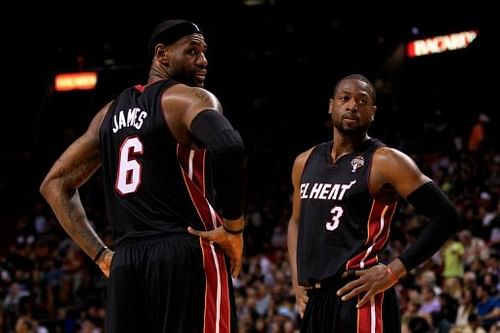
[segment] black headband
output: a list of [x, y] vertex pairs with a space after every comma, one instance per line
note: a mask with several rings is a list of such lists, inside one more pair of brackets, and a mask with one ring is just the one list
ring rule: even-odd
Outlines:
[[179, 23], [173, 26], [162, 29], [160, 27], [159, 31], [154, 32], [150, 40], [149, 45], [150, 54], [154, 56], [154, 49], [157, 44], [160, 43], [167, 45], [172, 44], [184, 36], [189, 35], [195, 33], [203, 34], [203, 32], [199, 29], [197, 25], [188, 21], [184, 21], [186, 22]]

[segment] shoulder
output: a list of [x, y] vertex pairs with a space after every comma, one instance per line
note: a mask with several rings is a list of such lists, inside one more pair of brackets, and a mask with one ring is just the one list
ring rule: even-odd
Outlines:
[[316, 147], [317, 146], [314, 146], [302, 152], [297, 155], [294, 162], [294, 165], [301, 165], [303, 166], [309, 157], [312, 152]]
[[386, 147], [381, 147], [376, 150], [373, 157], [372, 173], [383, 175], [388, 178], [391, 179], [398, 175], [413, 174], [420, 173], [419, 168], [414, 160], [407, 154], [397, 149], [385, 146]]
[[405, 197], [424, 183], [431, 181], [431, 179], [422, 173], [416, 162], [407, 154], [397, 149], [388, 147], [381, 147], [374, 153], [371, 176], [371, 183], [372, 193], [377, 193], [383, 186], [390, 185], [402, 196]]
[[189, 104], [196, 103], [203, 104], [220, 105], [220, 104], [217, 98], [213, 93], [206, 89], [198, 87], [193, 87], [183, 84], [179, 83], [165, 90], [162, 97], [164, 102], [173, 102], [178, 103], [182, 101]]
[[415, 163], [411, 157], [405, 153], [397, 149], [390, 147], [386, 146], [382, 146], [377, 148], [374, 154], [374, 161], [381, 164], [404, 163], [408, 163], [412, 164]]
[[297, 155], [293, 164], [292, 171], [292, 179], [296, 180], [297, 182], [300, 178], [302, 174], [307, 161], [312, 152], [315, 148], [317, 146], [314, 146], [305, 151], [302, 152]]
[[206, 89], [197, 87], [192, 87], [179, 83], [169, 88], [164, 91], [161, 100], [162, 110], [167, 124], [178, 142], [186, 145], [190, 145], [192, 140], [190, 135], [192, 120], [201, 112], [208, 109], [217, 111], [222, 114], [222, 107], [215, 95]]

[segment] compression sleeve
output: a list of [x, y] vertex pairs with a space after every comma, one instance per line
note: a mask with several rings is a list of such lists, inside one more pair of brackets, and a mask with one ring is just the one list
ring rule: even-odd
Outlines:
[[414, 243], [400, 255], [400, 259], [408, 272], [433, 255], [458, 229], [460, 224], [457, 211], [451, 202], [447, 197], [438, 187], [434, 182], [429, 182], [424, 184], [407, 196], [407, 201], [414, 207], [417, 213], [421, 213], [431, 219], [421, 232]]
[[191, 124], [191, 132], [195, 137], [208, 151], [213, 158], [214, 164], [214, 184], [216, 192], [216, 199], [217, 205], [220, 209], [223, 217], [229, 219], [235, 219], [240, 217], [244, 211], [244, 205], [247, 181], [246, 154], [244, 143], [239, 133], [233, 127], [227, 119], [219, 111], [207, 109], [200, 112], [193, 120]]

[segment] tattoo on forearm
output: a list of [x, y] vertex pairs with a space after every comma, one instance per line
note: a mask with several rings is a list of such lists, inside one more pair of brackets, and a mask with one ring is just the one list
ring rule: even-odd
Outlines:
[[100, 153], [97, 151], [88, 155], [84, 160], [79, 158], [66, 160], [64, 155], [59, 159], [60, 169], [58, 173], [60, 181], [64, 184], [62, 187], [63, 193], [52, 192], [49, 202], [53, 202], [53, 207], [57, 217], [63, 227], [75, 242], [91, 257], [102, 247], [102, 242], [97, 234], [88, 221], [78, 193], [77, 188], [93, 175], [100, 165]]
[[68, 223], [62, 223], [67, 231], [82, 249], [91, 257], [102, 247], [101, 243], [98, 236], [88, 221], [77, 191], [63, 204], [66, 206], [65, 210], [68, 211]]
[[77, 191], [76, 190], [72, 193], [68, 193], [67, 195], [61, 195], [59, 202], [56, 206], [55, 213], [63, 228], [77, 244], [92, 259], [102, 246], [102, 242], [95, 231], [89, 223], [87, 219]]
[[71, 185], [71, 187], [78, 187], [86, 181], [97, 170], [100, 165], [100, 156], [99, 152], [95, 152], [84, 161], [78, 160], [73, 161], [62, 171], [64, 182], [67, 184]]

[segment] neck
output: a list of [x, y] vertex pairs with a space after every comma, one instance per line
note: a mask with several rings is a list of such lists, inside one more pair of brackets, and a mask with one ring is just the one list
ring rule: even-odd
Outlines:
[[344, 155], [350, 153], [355, 150], [358, 146], [370, 138], [365, 132], [361, 135], [347, 136], [339, 132], [334, 127], [333, 144], [331, 154], [332, 159], [334, 161]]
[[165, 68], [152, 65], [149, 71], [148, 82], [148, 84], [150, 84], [160, 80], [168, 79], [170, 77], [169, 76]]

